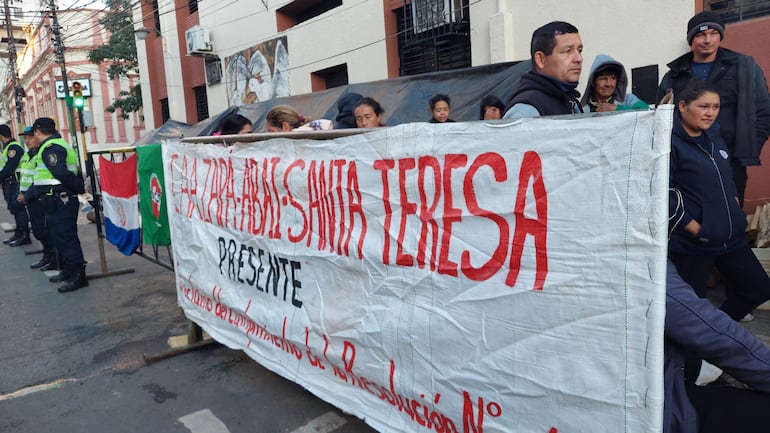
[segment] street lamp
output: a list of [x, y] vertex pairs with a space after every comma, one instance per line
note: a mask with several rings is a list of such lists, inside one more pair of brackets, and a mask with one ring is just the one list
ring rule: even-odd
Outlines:
[[151, 32], [155, 32], [156, 36], [160, 36], [160, 33], [156, 30], [158, 29], [152, 28], [143, 27], [141, 28], [135, 29], [134, 33], [136, 38], [139, 40], [146, 40], [150, 33]]

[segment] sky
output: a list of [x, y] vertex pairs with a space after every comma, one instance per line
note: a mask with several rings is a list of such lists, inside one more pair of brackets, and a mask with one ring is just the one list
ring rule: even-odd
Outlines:
[[[103, 0], [56, 0], [57, 10], [61, 10], [71, 8], [80, 8], [103, 9], [105, 6]], [[12, 1], [12, 5], [17, 7], [20, 2], [25, 11], [37, 11], [43, 9], [48, 9], [51, 0], [24, 0], [20, 1], [16, 1]]]

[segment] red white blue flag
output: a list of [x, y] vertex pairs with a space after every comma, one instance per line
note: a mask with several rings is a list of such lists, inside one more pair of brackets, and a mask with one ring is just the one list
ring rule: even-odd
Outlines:
[[100, 180], [104, 213], [105, 231], [106, 239], [113, 244], [125, 255], [130, 255], [140, 246], [140, 221], [138, 203], [138, 188], [137, 157], [136, 154], [122, 162], [112, 162], [100, 156]]

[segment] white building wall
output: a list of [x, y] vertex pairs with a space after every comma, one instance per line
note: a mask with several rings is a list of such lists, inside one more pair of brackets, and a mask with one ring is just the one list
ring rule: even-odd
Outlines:
[[371, 0], [362, 2], [343, 2], [343, 6], [292, 28], [287, 31], [291, 72], [290, 81], [292, 95], [311, 92], [311, 73], [336, 65], [347, 63], [349, 83], [372, 81], [387, 78], [387, 60], [384, 37], [384, 20], [382, 2], [377, 0]]
[[[666, 64], [689, 49], [686, 43], [686, 23], [694, 13], [694, 2], [690, 0], [650, 0], [636, 1], [624, 0], [613, 2], [602, 0], [567, 1], [559, 0], [539, 0], [535, 2], [524, 0], [482, 0], [471, 5], [471, 23], [472, 65], [476, 66], [502, 61], [530, 59], [530, 44], [532, 32], [542, 25], [555, 20], [566, 21], [578, 27], [584, 46], [584, 64], [579, 89], [583, 90], [591, 64], [597, 54], [608, 54], [625, 65], [630, 79], [630, 69], [658, 63], [661, 76], [667, 71]], [[500, 39], [502, 34], [514, 36], [510, 38]]]
[[[167, 92], [169, 104], [169, 114], [171, 119], [191, 123], [195, 123], [197, 119], [187, 119], [186, 103], [188, 103], [185, 99], [184, 88], [182, 80], [182, 66], [179, 60], [184, 53], [180, 52], [180, 43], [177, 29], [179, 24], [176, 20], [175, 5], [174, 1], [159, 1], [160, 28], [162, 29], [162, 39], [165, 67], [166, 82], [168, 87]], [[190, 101], [191, 104], [195, 104], [195, 101]]]
[[[383, 5], [381, 0], [347, 1], [341, 6], [291, 28], [281, 33], [277, 33], [276, 10], [290, 1], [271, 1], [266, 8], [262, 2], [240, 0], [236, 3], [225, 8], [215, 2], [199, 2], [200, 25], [210, 31], [214, 47], [214, 53], [223, 60], [227, 57], [258, 44], [282, 36], [286, 35], [289, 57], [289, 82], [291, 95], [311, 92], [311, 73], [326, 68], [347, 63], [349, 83], [363, 82], [387, 78], [387, 64], [385, 47]], [[208, 86], [209, 112], [213, 114], [223, 111], [228, 107], [226, 88], [227, 75], [225, 70], [222, 83]]]
[[[578, 27], [585, 47], [583, 73], [579, 90], [584, 88], [591, 63], [597, 54], [608, 54], [625, 64], [629, 75], [631, 68], [658, 64], [661, 76], [667, 69], [665, 64], [689, 49], [685, 43], [686, 22], [694, 14], [693, 0], [654, 0], [609, 2], [597, 0], [566, 2], [562, 0], [479, 0], [470, 2], [472, 65], [476, 66], [499, 62], [529, 59], [530, 39], [534, 29], [552, 20], [565, 20]], [[215, 54], [222, 59], [260, 43], [286, 35], [290, 61], [290, 91], [292, 95], [311, 92], [311, 73], [329, 67], [347, 63], [350, 84], [387, 78], [387, 59], [385, 39], [394, 35], [385, 35], [383, 0], [344, 0], [343, 5], [278, 34], [275, 11], [291, 1], [260, 2], [249, 0], [239, 0], [224, 7], [219, 2], [199, 2], [200, 25], [211, 31]], [[227, 109], [226, 70], [222, 82], [208, 87], [209, 110], [212, 115]], [[172, 118], [181, 118], [174, 114], [173, 90], [180, 87], [180, 73], [167, 72]], [[167, 71], [173, 71], [174, 65], [167, 62]]]
[[[149, 66], [146, 44], [142, 41], [137, 39], [136, 43], [139, 72], [138, 85], [140, 83], [142, 95], [148, 95], [143, 97], [143, 102], [141, 112], [147, 131], [157, 128], [161, 125], [154, 125], [154, 111], [151, 96], [152, 95], [149, 80], [149, 76], [150, 64]], [[133, 21], [135, 24], [135, 28], [139, 28], [143, 27], [142, 22], [142, 14], [140, 6], [133, 9]]]
[[210, 115], [214, 115], [223, 111], [229, 107], [227, 92], [227, 73], [224, 69], [225, 65], [225, 58], [243, 50], [247, 49], [265, 40], [272, 38], [277, 32], [273, 3], [279, 2], [265, 2], [272, 7], [268, 8], [261, 2], [257, 1], [240, 0], [233, 4], [227, 3], [227, 7], [217, 2], [198, 2], [200, 26], [209, 30], [213, 44], [213, 54], [218, 56], [222, 62], [223, 73], [221, 82], [207, 86], [207, 96]]

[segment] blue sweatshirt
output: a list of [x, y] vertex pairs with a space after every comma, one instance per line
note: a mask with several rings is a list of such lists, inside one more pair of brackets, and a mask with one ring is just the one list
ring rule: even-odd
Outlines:
[[[747, 223], [745, 214], [736, 200], [737, 193], [733, 180], [727, 148], [719, 132], [719, 125], [715, 122], [709, 130], [703, 132], [703, 138], [690, 137], [681, 124], [679, 113], [675, 110], [671, 145], [669, 207], [669, 225], [671, 232], [669, 247], [670, 252], [681, 254], [713, 256], [733, 251], [746, 243], [744, 233]], [[700, 232], [695, 237], [683, 229], [693, 219], [701, 224]]]

